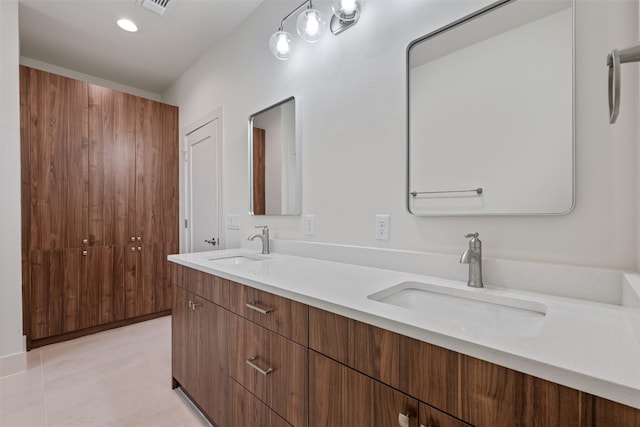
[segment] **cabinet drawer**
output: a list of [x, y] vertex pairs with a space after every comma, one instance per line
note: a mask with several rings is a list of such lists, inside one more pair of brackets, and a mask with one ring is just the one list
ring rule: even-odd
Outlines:
[[229, 292], [230, 282], [225, 279], [187, 267], [182, 266], [171, 262], [171, 286], [179, 286], [205, 299], [228, 309], [229, 307]]
[[231, 406], [230, 427], [245, 427], [249, 426], [262, 427], [291, 427], [291, 425], [254, 396], [235, 381], [230, 381], [231, 386]]
[[268, 329], [306, 346], [308, 342], [308, 306], [297, 302], [246, 286], [235, 283], [230, 283], [230, 303], [232, 311], [263, 326]]
[[457, 353], [377, 327], [318, 309], [309, 307], [309, 347], [344, 364], [421, 400], [451, 413], [458, 413], [457, 399], [457, 368], [458, 364]]
[[290, 423], [298, 427], [306, 426], [307, 396], [307, 348], [300, 345], [239, 316], [231, 315], [230, 373], [233, 378]]
[[[388, 386], [339, 363], [313, 351], [309, 351], [309, 358], [309, 427], [348, 427], [357, 426], [380, 427], [401, 426], [418, 427], [418, 401]], [[399, 423], [402, 417], [403, 424]]]

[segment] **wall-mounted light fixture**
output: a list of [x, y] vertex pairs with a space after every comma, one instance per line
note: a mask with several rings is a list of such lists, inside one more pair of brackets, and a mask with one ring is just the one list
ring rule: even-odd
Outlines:
[[[321, 12], [313, 7], [312, 0], [305, 0], [303, 3], [292, 11], [282, 19], [279, 29], [270, 37], [269, 46], [274, 56], [280, 60], [286, 60], [290, 57], [292, 49], [292, 35], [283, 29], [285, 22], [307, 5], [307, 9], [298, 16], [297, 23], [297, 32], [302, 39], [310, 43], [315, 43], [325, 34], [327, 27], [327, 22]], [[360, 14], [363, 0], [333, 0], [332, 7], [333, 15], [330, 22], [330, 27], [332, 34], [337, 35], [354, 25], [358, 21]]]

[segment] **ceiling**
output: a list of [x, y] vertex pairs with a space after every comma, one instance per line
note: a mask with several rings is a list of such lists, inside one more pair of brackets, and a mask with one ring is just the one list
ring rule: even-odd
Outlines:
[[[160, 94], [207, 51], [246, 18], [263, 0], [170, 0], [165, 15], [161, 16], [138, 5], [132, 0], [19, 0], [20, 52], [22, 56], [140, 89]], [[140, 30], [136, 33], [127, 33], [116, 26], [116, 20], [123, 17], [132, 19]]]

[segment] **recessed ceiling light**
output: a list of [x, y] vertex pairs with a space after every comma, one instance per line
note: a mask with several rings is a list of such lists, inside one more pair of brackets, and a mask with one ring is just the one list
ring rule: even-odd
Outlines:
[[129, 32], [137, 32], [138, 28], [136, 24], [132, 21], [128, 19], [123, 18], [117, 20], [117, 25], [122, 29]]

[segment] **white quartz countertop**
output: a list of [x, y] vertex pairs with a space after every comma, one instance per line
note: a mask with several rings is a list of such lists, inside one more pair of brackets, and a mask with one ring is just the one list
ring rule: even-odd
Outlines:
[[[545, 304], [547, 311], [542, 327], [532, 336], [522, 336], [471, 322], [466, 319], [454, 320], [373, 300], [366, 297], [402, 282], [409, 281], [435, 283], [449, 287], [467, 289], [466, 283], [423, 275], [275, 253], [271, 253], [261, 260], [237, 264], [224, 264], [210, 259], [238, 255], [260, 256], [258, 252], [245, 249], [228, 250], [174, 255], [167, 257], [170, 261], [383, 328], [436, 345], [640, 409], [640, 308], [622, 305], [608, 304], [528, 292], [487, 287], [473, 291], [521, 297]], [[640, 281], [635, 275], [628, 284], [632, 292], [640, 293]]]

